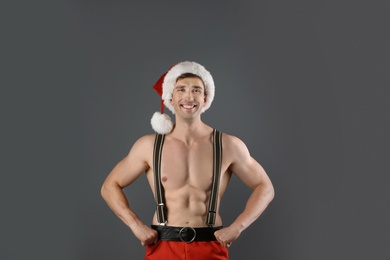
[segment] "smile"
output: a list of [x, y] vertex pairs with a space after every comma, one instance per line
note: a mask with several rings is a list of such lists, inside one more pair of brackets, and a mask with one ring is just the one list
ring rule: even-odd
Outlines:
[[183, 107], [185, 109], [192, 109], [196, 107], [196, 105], [181, 105], [181, 107]]

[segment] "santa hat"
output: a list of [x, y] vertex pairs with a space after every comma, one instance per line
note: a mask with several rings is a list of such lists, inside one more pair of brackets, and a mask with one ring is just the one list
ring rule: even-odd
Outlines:
[[185, 61], [177, 64], [173, 66], [164, 74], [158, 80], [153, 87], [156, 91], [161, 97], [161, 112], [155, 112], [151, 120], [152, 127], [157, 133], [162, 134], [166, 134], [172, 131], [173, 123], [171, 119], [168, 115], [164, 114], [164, 104], [174, 115], [174, 109], [170, 102], [172, 98], [173, 90], [178, 77], [186, 73], [191, 73], [200, 77], [204, 83], [205, 89], [205, 94], [207, 95], [206, 102], [202, 109], [202, 113], [210, 107], [215, 95], [215, 87], [213, 79], [209, 71], [208, 71], [201, 65], [195, 62]]

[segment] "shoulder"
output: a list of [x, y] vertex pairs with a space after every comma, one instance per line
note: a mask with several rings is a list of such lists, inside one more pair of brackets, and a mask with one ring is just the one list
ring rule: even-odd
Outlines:
[[141, 152], [149, 152], [153, 147], [156, 134], [149, 134], [141, 137], [137, 140], [135, 142], [132, 147], [130, 151], [131, 154], [132, 150], [134, 152], [140, 153]]
[[140, 145], [148, 145], [152, 144], [153, 145], [156, 135], [157, 134], [148, 134], [146, 135], [145, 135], [139, 138], [135, 143], [135, 144]]
[[244, 142], [239, 138], [235, 136], [224, 133], [223, 132], [222, 138], [223, 146], [229, 149], [240, 149], [245, 148], [246, 150], [246, 146]]
[[246, 145], [241, 139], [235, 136], [223, 133], [222, 137], [222, 141], [223, 151], [224, 158], [232, 162], [236, 162], [246, 160], [250, 157], [250, 154]]

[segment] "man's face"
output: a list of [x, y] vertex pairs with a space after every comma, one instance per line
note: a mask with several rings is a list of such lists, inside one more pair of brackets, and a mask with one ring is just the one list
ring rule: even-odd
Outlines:
[[196, 116], [201, 114], [201, 112], [206, 100], [205, 89], [203, 82], [200, 78], [194, 77], [179, 79], [176, 83], [174, 87], [172, 98], [170, 101], [175, 110], [175, 114], [182, 116], [187, 118]]

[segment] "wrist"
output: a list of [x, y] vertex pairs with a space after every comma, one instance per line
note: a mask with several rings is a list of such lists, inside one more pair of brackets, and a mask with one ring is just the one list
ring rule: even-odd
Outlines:
[[119, 216], [122, 220], [128, 227], [132, 228], [132, 226], [137, 225], [137, 222], [139, 222], [139, 218], [130, 210], [126, 212]]
[[234, 229], [239, 233], [241, 233], [245, 228], [243, 224], [242, 223], [234, 222], [229, 226]]

